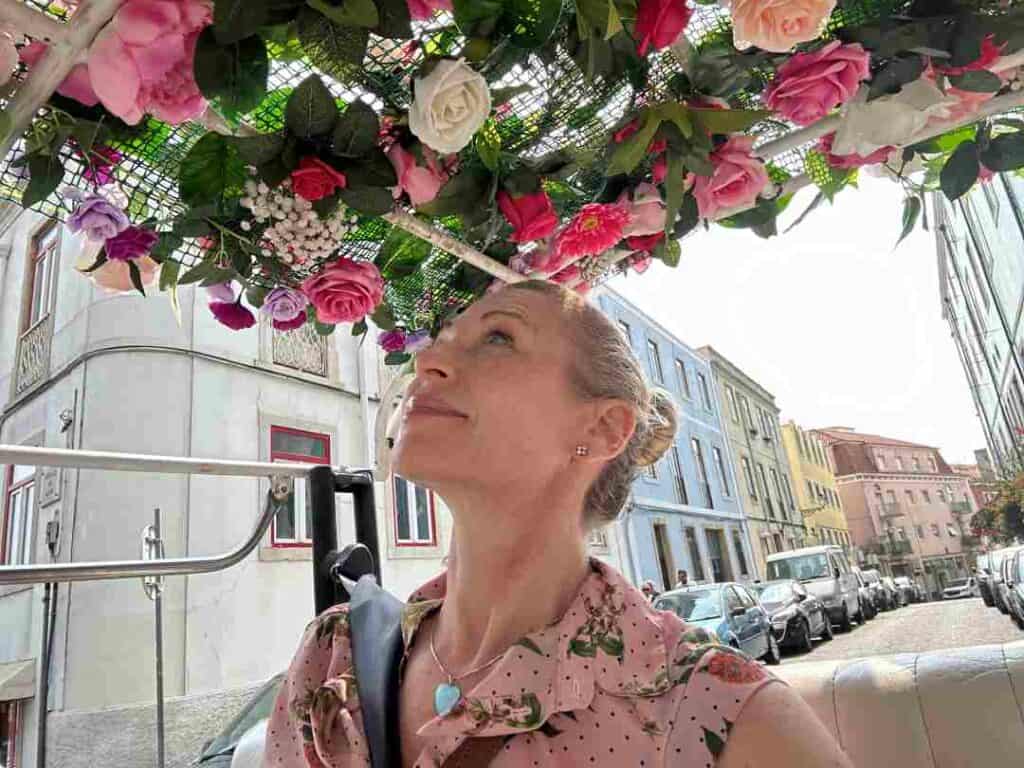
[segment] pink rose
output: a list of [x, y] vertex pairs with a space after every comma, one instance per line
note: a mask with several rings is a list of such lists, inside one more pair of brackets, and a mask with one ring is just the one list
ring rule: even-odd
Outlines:
[[310, 201], [320, 200], [334, 193], [337, 188], [346, 188], [347, 180], [344, 174], [316, 157], [312, 156], [301, 157], [298, 168], [293, 170], [290, 177], [293, 191], [296, 195]]
[[640, 0], [637, 15], [634, 34], [638, 41], [638, 53], [643, 57], [652, 46], [656, 51], [670, 46], [684, 30], [689, 22], [693, 12], [686, 0]]
[[628, 237], [625, 242], [628, 248], [635, 252], [650, 252], [663, 240], [665, 235], [663, 230], [651, 235]]
[[869, 54], [858, 44], [843, 45], [837, 40], [812, 53], [799, 53], [791, 57], [780, 69], [766, 93], [766, 106], [797, 124], [808, 125], [824, 117], [833, 109], [854, 96], [861, 81], [869, 78]]
[[554, 231], [558, 224], [558, 217], [547, 194], [542, 190], [529, 194], [514, 196], [502, 189], [497, 195], [497, 202], [501, 211], [514, 229], [510, 239], [514, 242], [527, 242], [546, 238]]
[[378, 345], [386, 352], [400, 352], [404, 350], [406, 342], [406, 335], [404, 331], [400, 329], [394, 329], [394, 330], [383, 333], [378, 337]]
[[418, 21], [423, 21], [431, 19], [435, 11], [440, 10], [452, 11], [453, 7], [452, 0], [407, 0], [407, 5], [411, 19]]
[[88, 56], [88, 73], [93, 88], [106, 108], [129, 124], [137, 124], [147, 112], [168, 123], [177, 124], [199, 116], [207, 105], [193, 77], [193, 54], [200, 31], [212, 21], [212, 10], [208, 0], [128, 0], [119, 9], [110, 23], [101, 30], [91, 45]]
[[623, 193], [618, 202], [628, 206], [630, 216], [629, 221], [623, 231], [623, 237], [651, 235], [663, 231], [665, 227], [666, 209], [659, 192], [653, 184], [641, 183], [635, 188], [632, 203], [629, 202], [628, 193]]
[[634, 119], [613, 133], [612, 138], [615, 143], [621, 143], [636, 133], [640, 129], [639, 120]]
[[304, 280], [301, 288], [315, 308], [318, 322], [329, 324], [359, 321], [376, 308], [383, 296], [384, 283], [376, 266], [369, 262], [358, 262], [344, 257], [328, 264], [318, 273]]
[[[82, 63], [74, 66], [56, 90], [61, 95], [76, 100], [86, 106], [94, 106], [100, 101], [92, 87], [87, 66]], [[33, 67], [42, 57], [48, 49], [48, 45], [39, 41], [33, 41], [21, 49], [20, 54], [21, 61], [29, 68]]]
[[657, 157], [652, 167], [652, 177], [655, 184], [661, 184], [667, 176], [667, 159], [663, 153]]
[[796, 44], [813, 40], [821, 35], [837, 0], [732, 0], [731, 11], [735, 44], [737, 48], [745, 48], [752, 45], [767, 51], [781, 53], [790, 51]]
[[387, 152], [387, 156], [394, 168], [399, 182], [394, 190], [396, 199], [404, 192], [408, 195], [410, 202], [414, 206], [429, 202], [435, 198], [443, 185], [448, 179], [448, 175], [439, 162], [436, 154], [429, 148], [423, 145], [423, 154], [426, 166], [417, 165], [415, 156], [396, 142]]
[[728, 141], [717, 148], [710, 156], [714, 169], [712, 177], [696, 176], [694, 183], [694, 191], [700, 216], [706, 219], [713, 219], [719, 212], [754, 205], [759, 193], [771, 182], [762, 161], [752, 156], [753, 137], [741, 136], [732, 136]]
[[824, 156], [829, 165], [834, 168], [849, 169], [886, 162], [890, 153], [896, 148], [890, 146], [884, 146], [868, 155], [864, 156], [856, 154], [837, 155], [833, 154], [832, 147], [835, 134], [831, 133], [822, 137], [819, 141], [817, 148]]

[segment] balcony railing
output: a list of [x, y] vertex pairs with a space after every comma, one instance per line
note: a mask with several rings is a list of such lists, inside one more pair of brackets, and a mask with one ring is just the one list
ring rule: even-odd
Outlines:
[[879, 517], [882, 519], [888, 519], [902, 516], [905, 514], [899, 502], [886, 502], [879, 505]]
[[870, 554], [887, 557], [900, 557], [911, 554], [912, 550], [910, 541], [898, 539], [892, 540], [883, 538], [872, 540], [864, 549], [865, 553]]
[[38, 322], [22, 335], [18, 341], [13, 395], [16, 397], [30, 390], [47, 379], [49, 372], [53, 322], [52, 313]]

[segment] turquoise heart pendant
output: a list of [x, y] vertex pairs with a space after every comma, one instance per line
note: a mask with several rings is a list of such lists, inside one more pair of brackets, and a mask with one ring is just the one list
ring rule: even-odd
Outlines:
[[438, 716], [445, 717], [454, 710], [461, 700], [462, 696], [461, 688], [454, 684], [444, 682], [437, 685], [434, 692], [434, 707], [435, 711]]

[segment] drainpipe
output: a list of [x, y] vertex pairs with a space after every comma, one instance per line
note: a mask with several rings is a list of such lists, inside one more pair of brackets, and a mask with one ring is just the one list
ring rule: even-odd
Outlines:
[[373, 424], [371, 423], [370, 412], [369, 394], [367, 390], [364, 342], [369, 333], [361, 335], [356, 357], [357, 369], [357, 383], [359, 395], [361, 415], [364, 431], [364, 456], [363, 467], [374, 467], [373, 444]]

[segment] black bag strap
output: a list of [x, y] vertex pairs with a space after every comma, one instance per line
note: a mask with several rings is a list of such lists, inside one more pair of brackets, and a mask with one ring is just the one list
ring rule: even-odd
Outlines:
[[351, 593], [349, 614], [353, 662], [365, 732], [368, 740], [372, 768], [401, 768], [401, 757], [399, 722], [399, 666], [404, 649], [401, 627], [402, 602], [378, 585], [371, 574], [361, 577]]

